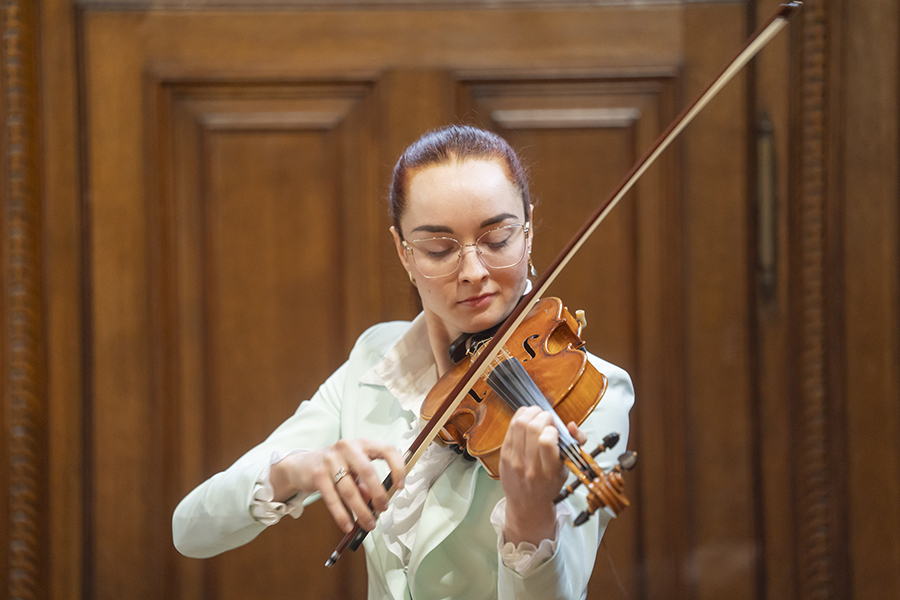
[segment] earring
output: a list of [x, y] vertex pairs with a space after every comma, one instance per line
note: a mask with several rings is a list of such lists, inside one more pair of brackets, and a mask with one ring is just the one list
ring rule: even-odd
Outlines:
[[408, 276], [411, 283], [414, 287], [417, 287], [415, 278], [413, 276], [410, 269], [409, 271], [408, 269]]
[[530, 254], [529, 253], [528, 259], [528, 263], [531, 277], [536, 278], [538, 277], [538, 274], [533, 264], [532, 259]]

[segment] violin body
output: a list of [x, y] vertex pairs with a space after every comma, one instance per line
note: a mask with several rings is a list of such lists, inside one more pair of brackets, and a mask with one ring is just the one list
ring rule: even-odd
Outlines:
[[[579, 426], [599, 403], [607, 387], [607, 378], [590, 363], [580, 338], [581, 325], [565, 308], [559, 298], [545, 298], [537, 302], [526, 318], [512, 335], [505, 347], [507, 357], [517, 358], [565, 424], [573, 420]], [[444, 442], [456, 445], [481, 461], [492, 478], [499, 479], [500, 449], [515, 410], [506, 403], [489, 387], [485, 377], [478, 380], [444, 426], [440, 435]], [[423, 401], [420, 415], [427, 420], [431, 419], [453, 387], [468, 370], [472, 356], [466, 356], [439, 380]], [[477, 354], [477, 347], [470, 354]]]

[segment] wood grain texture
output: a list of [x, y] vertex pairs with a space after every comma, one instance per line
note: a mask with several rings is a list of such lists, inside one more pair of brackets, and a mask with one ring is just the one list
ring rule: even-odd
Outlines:
[[47, 523], [50, 531], [50, 568], [46, 576], [50, 597], [59, 600], [75, 600], [87, 596], [82, 586], [84, 542], [83, 496], [86, 478], [83, 469], [84, 416], [85, 410], [83, 376], [84, 368], [83, 319], [82, 251], [85, 241], [81, 235], [82, 199], [79, 172], [81, 165], [78, 149], [78, 118], [74, 12], [66, 0], [45, 0], [40, 3], [41, 76], [41, 114], [44, 132], [42, 166], [44, 195], [42, 224], [45, 264], [47, 342], [48, 430], [48, 460], [46, 464], [49, 486]]
[[[755, 253], [751, 271], [754, 275], [754, 295], [755, 313], [752, 326], [755, 366], [754, 385], [758, 400], [754, 440], [760, 508], [759, 537], [760, 558], [758, 575], [760, 596], [770, 598], [792, 598], [796, 596], [796, 565], [794, 560], [784, 560], [795, 553], [795, 522], [792, 502], [786, 500], [785, 490], [792, 488], [794, 464], [784, 458], [791, 455], [793, 444], [790, 348], [791, 338], [789, 315], [791, 280], [789, 265], [789, 213], [793, 176], [789, 160], [792, 141], [790, 90], [792, 78], [790, 49], [798, 15], [794, 16], [787, 30], [774, 39], [749, 67], [754, 67], [755, 95], [748, 104], [748, 120], [757, 136], [763, 117], [769, 118], [775, 149], [775, 231], [776, 263], [774, 289], [765, 290], [760, 281]], [[760, 193], [756, 186], [756, 179], [751, 175], [754, 250], [760, 237], [761, 223], [755, 221]], [[756, 23], [761, 23], [776, 11], [779, 1], [757, 2]], [[757, 150], [758, 139], [753, 139], [752, 152]]]
[[[748, 320], [749, 301], [747, 204], [745, 103], [747, 78], [742, 72], [723, 90], [685, 134], [686, 169], [691, 175], [685, 193], [685, 218], [688, 224], [685, 242], [685, 350], [688, 354], [687, 403], [684, 434], [688, 450], [686, 471], [690, 484], [688, 501], [690, 552], [683, 567], [691, 598], [756, 598], [757, 548], [755, 534], [758, 512], [753, 500], [753, 400], [750, 396], [750, 368]], [[736, 6], [692, 5], [687, 13], [690, 30], [707, 32], [691, 38], [685, 51], [694, 67], [688, 77], [688, 96], [698, 93], [738, 48], [746, 30], [745, 13]]]
[[897, 108], [900, 103], [900, 13], [895, 2], [883, 1], [859, 5], [841, 1], [829, 15], [841, 30], [842, 85], [838, 86], [843, 142], [833, 163], [839, 169], [840, 185], [833, 190], [843, 228], [840, 251], [844, 291], [842, 308], [845, 312], [845, 403], [847, 463], [847, 489], [848, 566], [852, 576], [849, 594], [855, 598], [900, 597], [900, 577], [895, 566], [900, 563], [900, 206], [900, 115]]
[[[631, 4], [630, 0], [429, 0], [255, 0], [252, 7], [258, 10], [262, 9], [279, 10], [289, 9], [312, 10], [360, 10], [383, 9], [431, 10], [442, 9], [491, 10], [501, 8], [531, 8], [536, 9], [557, 8], [591, 8], [607, 6], [617, 6]], [[76, 0], [77, 5], [96, 10], [192, 10], [243, 9], [249, 6], [247, 0]], [[673, 0], [641, 0], [642, 5], [654, 5], [671, 4]], [[740, 2], [743, 0], [690, 0], [694, 2]]]
[[1, 556], [6, 598], [25, 600], [47, 598], [48, 588], [45, 577], [50, 549], [47, 521], [47, 418], [45, 288], [43, 279], [40, 114], [37, 5], [33, 1], [6, 2], [2, 8], [2, 47], [0, 51], [1, 89], [0, 108], [0, 187], [0, 208], [2, 215], [0, 262], [0, 329], [3, 335], [0, 362], [2, 384], [0, 470], [4, 482], [3, 499], [0, 503], [4, 532]]

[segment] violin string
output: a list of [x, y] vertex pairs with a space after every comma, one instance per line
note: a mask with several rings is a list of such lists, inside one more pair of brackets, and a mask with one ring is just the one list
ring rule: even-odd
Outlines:
[[550, 404], [545, 398], [519, 361], [506, 361], [503, 373], [509, 375], [515, 389], [529, 406], [537, 406], [551, 413], [554, 417], [555, 424], [560, 432], [561, 448], [570, 447], [577, 444]]
[[558, 443], [561, 453], [583, 469], [586, 465], [581, 464], [581, 456], [577, 449], [577, 442], [573, 439], [564, 425], [538, 388], [519, 362], [516, 360], [507, 362], [501, 371], [505, 380], [511, 383], [513, 388], [517, 393], [517, 397], [523, 399], [525, 404], [529, 406], [538, 406], [544, 410], [547, 410], [553, 414], [556, 425], [560, 433]]
[[530, 406], [538, 406], [553, 415], [556, 426], [560, 433], [558, 443], [562, 454], [571, 460], [583, 470], [588, 466], [583, 463], [576, 439], [572, 437], [567, 428], [518, 360], [514, 358], [514, 362], [508, 361], [504, 370], [510, 375], [515, 384], [516, 389], [520, 391], [521, 395]]
[[593, 471], [582, 457], [577, 441], [572, 437], [567, 428], [516, 357], [511, 357], [507, 354], [506, 360], [499, 361], [494, 365], [491, 373], [487, 379], [488, 384], [514, 411], [520, 406], [537, 406], [551, 413], [560, 434], [558, 443], [561, 454], [578, 466], [581, 470], [593, 475]]

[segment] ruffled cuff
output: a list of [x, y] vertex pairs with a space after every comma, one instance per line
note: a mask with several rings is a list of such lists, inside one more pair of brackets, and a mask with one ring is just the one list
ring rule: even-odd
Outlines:
[[506, 498], [504, 497], [497, 503], [492, 512], [490, 520], [493, 527], [498, 536], [498, 549], [503, 564], [524, 578], [551, 558], [556, 552], [559, 542], [559, 533], [570, 513], [568, 506], [564, 503], [556, 503], [556, 527], [553, 539], [543, 539], [538, 546], [528, 542], [521, 542], [517, 545], [505, 541], [503, 532], [505, 523]]
[[297, 494], [284, 502], [274, 502], [274, 489], [270, 479], [271, 467], [289, 455], [304, 451], [302, 450], [294, 450], [286, 454], [282, 454], [278, 452], [273, 452], [268, 463], [256, 479], [250, 502], [250, 513], [255, 520], [267, 526], [275, 525], [285, 514], [297, 519], [304, 511], [303, 501], [310, 494]]

